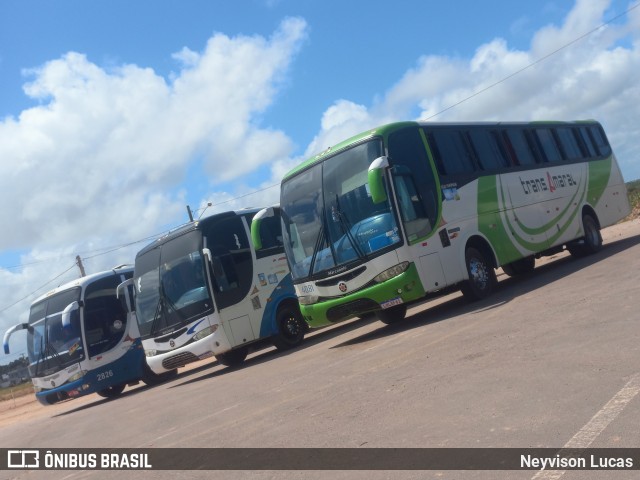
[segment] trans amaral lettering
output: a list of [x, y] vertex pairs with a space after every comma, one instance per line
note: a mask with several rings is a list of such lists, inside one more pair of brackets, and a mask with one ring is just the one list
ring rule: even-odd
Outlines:
[[542, 192], [547, 191], [554, 192], [556, 189], [571, 186], [575, 186], [578, 184], [570, 173], [555, 175], [552, 176], [548, 171], [546, 174], [546, 178], [542, 177], [531, 179], [525, 179], [519, 178], [521, 185], [525, 194]]

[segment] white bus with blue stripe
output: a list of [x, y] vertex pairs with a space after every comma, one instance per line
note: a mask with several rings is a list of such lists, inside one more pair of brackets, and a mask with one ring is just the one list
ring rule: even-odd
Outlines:
[[134, 284], [136, 315], [148, 366], [157, 374], [173, 371], [189, 363], [213, 356], [223, 365], [231, 366], [242, 363], [251, 350], [269, 341], [279, 349], [293, 348], [302, 341], [306, 330], [306, 324], [302, 318], [284, 253], [279, 215], [263, 223], [261, 248], [256, 249], [250, 241], [249, 226], [258, 209], [247, 209], [234, 212], [221, 213], [187, 224], [159, 239], [138, 252], [135, 262]]
[[110, 270], [86, 276], [60, 286], [35, 300], [31, 306], [28, 322], [14, 325], [4, 335], [4, 350], [7, 355], [10, 351], [10, 337], [15, 331], [26, 330], [30, 374], [38, 400], [44, 405], [48, 405], [96, 392], [101, 396], [109, 398], [118, 396], [128, 386], [143, 380], [150, 385], [166, 378], [152, 373], [147, 369], [134, 313], [130, 313], [133, 298], [130, 294], [117, 298], [117, 286], [133, 276], [133, 267], [120, 266]]

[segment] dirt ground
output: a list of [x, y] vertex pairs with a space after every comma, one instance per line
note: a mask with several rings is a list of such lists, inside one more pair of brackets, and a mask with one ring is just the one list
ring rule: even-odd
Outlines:
[[[77, 408], [85, 404], [102, 400], [97, 394], [93, 394], [73, 400], [69, 400], [52, 406], [43, 406], [36, 400], [34, 395], [29, 394], [0, 402], [0, 428], [27, 419], [31, 420], [41, 417], [50, 417], [73, 408]], [[633, 236], [640, 235], [640, 217], [606, 228], [602, 232], [604, 244]], [[205, 366], [214, 360], [208, 359], [190, 365], [180, 371], [195, 369]], [[569, 254], [564, 252], [553, 256], [540, 259], [535, 263], [539, 265]], [[498, 270], [499, 278], [502, 272]], [[126, 388], [140, 388], [139, 386]]]

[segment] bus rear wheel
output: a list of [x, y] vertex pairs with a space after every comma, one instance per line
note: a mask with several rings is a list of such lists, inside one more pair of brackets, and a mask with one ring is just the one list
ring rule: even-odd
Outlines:
[[403, 304], [386, 309], [376, 311], [376, 317], [382, 322], [388, 325], [394, 324], [400, 322], [405, 318], [407, 311], [407, 306]]
[[528, 273], [534, 270], [535, 266], [535, 259], [534, 255], [529, 257], [523, 258], [507, 264], [503, 265], [502, 266], [503, 271], [509, 276], [511, 277]]
[[576, 243], [567, 245], [567, 247], [571, 255], [576, 257], [580, 257], [598, 252], [602, 247], [603, 242], [599, 227], [597, 222], [589, 213], [585, 213], [582, 218], [584, 234], [583, 239]]
[[215, 355], [215, 357], [219, 363], [225, 366], [231, 367], [239, 365], [243, 363], [246, 358], [248, 354], [248, 347], [240, 347], [221, 354]]
[[305, 333], [307, 329], [306, 324], [297, 305], [291, 304], [287, 304], [279, 309], [276, 316], [276, 321], [278, 332], [272, 338], [272, 342], [277, 349], [282, 351], [290, 349], [298, 345], [303, 341]]
[[489, 296], [492, 292], [497, 281], [495, 271], [492, 265], [487, 259], [483, 253], [473, 247], [468, 247], [465, 253], [465, 263], [469, 278], [461, 284], [461, 290], [465, 298], [470, 301], [475, 301], [483, 299]]
[[124, 384], [114, 385], [105, 389], [98, 391], [97, 394], [104, 398], [116, 398], [124, 391], [126, 384], [122, 383]]

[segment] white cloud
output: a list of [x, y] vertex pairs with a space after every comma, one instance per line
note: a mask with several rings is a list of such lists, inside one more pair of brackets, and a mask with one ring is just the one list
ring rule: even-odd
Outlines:
[[[369, 107], [355, 106], [347, 100], [339, 100], [325, 112], [325, 117], [339, 119], [343, 136], [338, 141], [366, 129], [392, 120], [429, 119], [433, 121], [484, 120], [530, 120], [541, 119], [564, 120], [595, 118], [604, 124], [628, 180], [640, 178], [640, 147], [636, 141], [640, 132], [640, 83], [636, 80], [640, 68], [640, 9], [632, 10], [628, 16], [602, 28], [565, 48], [559, 49], [606, 22], [604, 14], [610, 2], [606, 0], [578, 0], [562, 25], [548, 25], [537, 31], [532, 39], [530, 49], [525, 51], [510, 48], [506, 40], [497, 38], [478, 47], [473, 57], [466, 59], [429, 55], [422, 57], [380, 100]], [[314, 142], [315, 152], [327, 147], [324, 138], [335, 139], [336, 123], [324, 123]], [[527, 67], [557, 50], [555, 54], [528, 68]]]
[[[14, 271], [0, 270], [0, 307], [9, 305], [73, 263], [75, 253], [142, 238], [185, 220], [185, 194], [179, 188], [190, 165], [203, 164], [203, 174], [227, 181], [289, 155], [293, 145], [284, 132], [258, 127], [256, 119], [274, 101], [292, 60], [306, 36], [307, 25], [302, 19], [286, 18], [270, 38], [242, 36], [231, 38], [222, 34], [214, 34], [201, 53], [185, 48], [173, 56], [181, 66], [168, 81], [149, 68], [129, 64], [108, 70], [91, 62], [84, 54], [70, 52], [26, 73], [32, 78], [23, 91], [40, 104], [21, 113], [18, 117], [0, 120], [0, 222], [3, 226], [0, 249], [26, 251], [22, 263], [35, 262], [40, 255], [61, 259]], [[139, 246], [93, 260], [90, 272], [112, 267], [113, 260], [131, 262]], [[27, 309], [28, 303], [0, 314], [0, 331], [16, 321], [15, 312]]]

